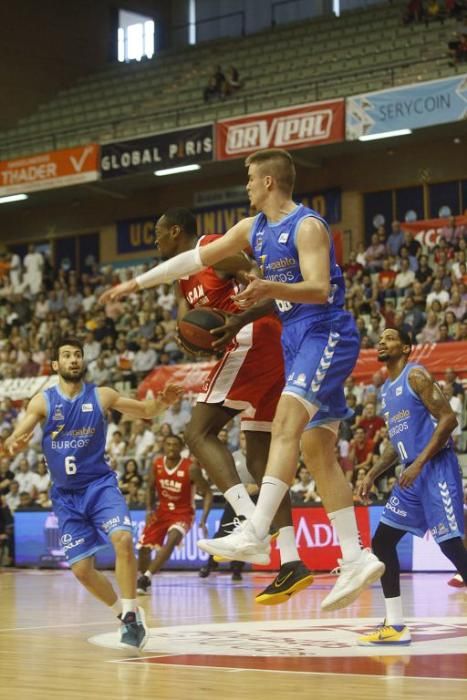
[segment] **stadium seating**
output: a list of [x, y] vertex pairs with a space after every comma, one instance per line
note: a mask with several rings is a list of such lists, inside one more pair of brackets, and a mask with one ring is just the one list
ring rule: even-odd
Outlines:
[[[325, 16], [297, 24], [281, 25], [248, 37], [218, 40], [177, 50], [165, 50], [150, 60], [112, 65], [81, 80], [71, 88], [60, 92], [53, 100], [40, 106], [35, 113], [20, 120], [16, 128], [0, 133], [0, 158], [14, 157], [52, 148], [70, 146], [85, 142], [126, 138], [273, 108], [348, 95], [448, 76], [456, 72], [448, 63], [447, 43], [456, 29], [455, 20], [447, 20], [443, 23], [403, 25], [401, 21], [403, 3], [395, 2], [347, 12], [340, 17]], [[242, 89], [225, 101], [205, 105], [201, 94], [214, 65], [219, 63], [225, 68], [231, 64], [236, 66], [244, 83]]]

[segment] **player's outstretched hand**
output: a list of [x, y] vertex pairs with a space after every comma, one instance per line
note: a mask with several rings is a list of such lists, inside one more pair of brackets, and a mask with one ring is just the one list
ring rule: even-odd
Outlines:
[[356, 496], [360, 499], [362, 503], [366, 505], [370, 502], [369, 495], [373, 486], [374, 480], [370, 474], [368, 473], [357, 487]]
[[181, 386], [170, 383], [167, 384], [162, 392], [160, 392], [159, 397], [166, 405], [171, 405], [181, 398], [183, 396], [184, 390]]
[[248, 286], [238, 294], [232, 297], [233, 301], [239, 308], [244, 309], [248, 308], [261, 301], [268, 298], [271, 298], [270, 291], [270, 281], [259, 278], [254, 274], [250, 273], [247, 275], [249, 282]]
[[423, 465], [421, 465], [415, 460], [410, 466], [403, 470], [399, 478], [399, 484], [401, 488], [407, 488], [412, 485], [412, 484], [419, 475], [422, 470]]
[[[216, 328], [211, 330], [210, 333], [215, 336], [215, 340], [213, 339], [212, 347], [214, 351], [223, 351], [225, 348], [239, 332], [243, 325], [239, 317], [235, 314], [231, 314], [222, 310], [221, 312], [224, 316], [225, 320], [225, 324]], [[214, 310], [218, 311], [220, 310], [216, 309]]]
[[115, 301], [130, 294], [138, 291], [139, 287], [135, 279], [132, 279], [110, 288], [103, 292], [99, 298], [98, 302], [103, 305], [111, 301]]
[[24, 450], [29, 442], [32, 436], [32, 432], [28, 433], [24, 433], [15, 437], [11, 436], [5, 440], [4, 445], [6, 452], [13, 456]]

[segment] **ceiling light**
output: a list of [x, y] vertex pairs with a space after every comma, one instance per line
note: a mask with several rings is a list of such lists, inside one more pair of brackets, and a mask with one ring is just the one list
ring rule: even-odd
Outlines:
[[388, 138], [406, 135], [413, 133], [411, 129], [401, 129], [399, 130], [395, 130], [386, 132], [382, 132], [373, 134], [368, 134], [359, 136], [359, 141], [368, 141]]
[[28, 199], [28, 195], [21, 193], [23, 194], [18, 194], [1, 197], [0, 198], [0, 204], [4, 204], [17, 201], [21, 201], [27, 199]]
[[163, 176], [176, 174], [186, 172], [200, 170], [201, 166], [198, 164], [191, 164], [170, 168], [153, 171], [156, 176]]

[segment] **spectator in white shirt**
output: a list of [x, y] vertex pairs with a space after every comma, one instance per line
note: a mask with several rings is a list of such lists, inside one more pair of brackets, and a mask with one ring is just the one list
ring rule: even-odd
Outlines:
[[97, 359], [89, 364], [87, 373], [90, 381], [98, 386], [101, 386], [107, 383], [111, 380], [111, 370], [106, 365], [104, 356], [100, 355]]
[[96, 340], [92, 331], [86, 333], [83, 346], [84, 354], [84, 360], [87, 365], [94, 361], [98, 358], [101, 351], [101, 344]]
[[439, 279], [435, 279], [433, 283], [433, 287], [431, 292], [427, 296], [427, 309], [430, 309], [432, 304], [434, 300], [438, 300], [443, 308], [448, 304], [450, 299], [449, 294], [446, 290], [442, 288], [442, 281]]
[[50, 303], [48, 299], [44, 293], [40, 293], [37, 300], [35, 305], [34, 312], [35, 317], [41, 320], [45, 320], [50, 310]]
[[11, 253], [9, 261], [10, 266], [9, 275], [10, 283], [14, 294], [21, 293], [22, 289], [21, 270], [22, 269], [20, 256], [15, 253]]
[[133, 371], [136, 375], [138, 381], [146, 374], [153, 369], [157, 362], [158, 356], [155, 350], [150, 347], [149, 340], [143, 337], [138, 340], [139, 349], [135, 354], [133, 362]]
[[43, 459], [38, 462], [37, 469], [37, 481], [36, 485], [38, 492], [47, 492], [51, 484], [50, 475], [48, 471], [44, 460]]
[[409, 259], [405, 258], [401, 260], [401, 270], [396, 276], [394, 284], [396, 289], [397, 289], [400, 296], [404, 295], [407, 290], [413, 283], [415, 279], [415, 273], [410, 269], [409, 264]]
[[184, 431], [186, 425], [189, 421], [191, 417], [191, 412], [188, 407], [184, 406], [181, 398], [169, 408], [162, 416], [161, 421], [168, 423], [171, 427], [174, 434], [177, 435]]
[[89, 285], [85, 285], [83, 291], [82, 306], [85, 313], [89, 312], [94, 305], [96, 301], [96, 297], [92, 290], [92, 289]]
[[164, 310], [170, 311], [174, 308], [175, 304], [175, 296], [171, 289], [171, 285], [161, 285], [158, 290], [157, 306], [158, 305]]
[[34, 296], [38, 294], [42, 286], [44, 263], [43, 255], [36, 251], [34, 244], [30, 244], [28, 247], [28, 252], [23, 261], [23, 264], [25, 269], [25, 273], [23, 277], [23, 282], [28, 285], [30, 293]]
[[136, 420], [133, 424], [128, 447], [128, 451], [133, 454], [138, 458], [143, 458], [147, 456], [155, 444], [155, 437], [153, 433], [142, 420]]

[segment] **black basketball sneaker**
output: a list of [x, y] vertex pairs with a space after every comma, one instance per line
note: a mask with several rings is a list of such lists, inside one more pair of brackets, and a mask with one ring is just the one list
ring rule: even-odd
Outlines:
[[313, 576], [301, 560], [297, 560], [282, 565], [274, 581], [255, 597], [256, 602], [263, 605], [276, 605], [288, 601], [292, 595], [308, 587], [313, 581]]

